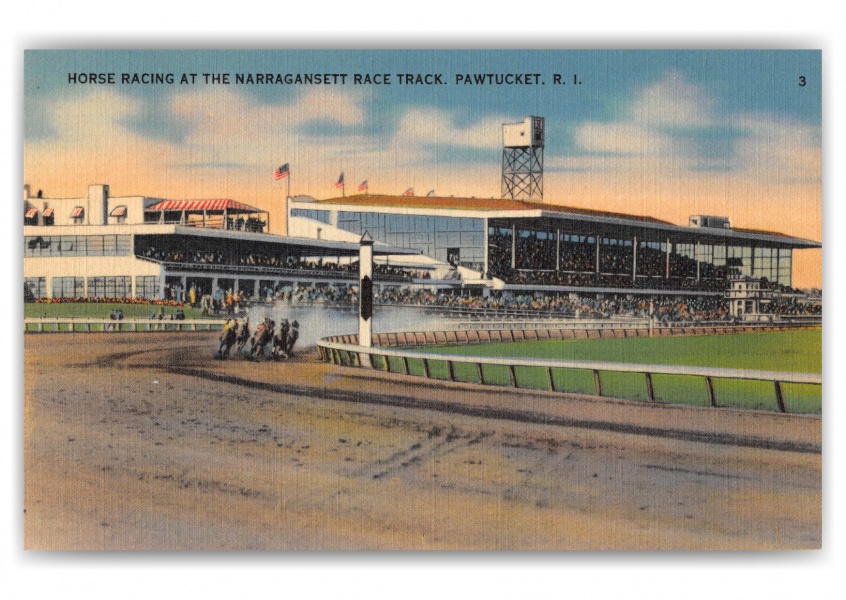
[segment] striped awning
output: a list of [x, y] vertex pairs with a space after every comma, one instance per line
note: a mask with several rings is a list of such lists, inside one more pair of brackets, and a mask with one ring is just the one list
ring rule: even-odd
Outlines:
[[51, 207], [44, 210], [43, 215], [45, 218], [49, 218], [53, 216], [54, 212], [54, 208]]
[[35, 208], [31, 208], [27, 210], [25, 214], [25, 218], [31, 219], [36, 217], [39, 211]]
[[127, 213], [127, 207], [124, 205], [115, 207], [110, 213], [110, 216], [115, 217], [125, 217]]
[[252, 213], [265, 212], [257, 208], [229, 199], [217, 199], [215, 200], [167, 200], [160, 202], [145, 209], [146, 212], [170, 211], [224, 211]]
[[84, 214], [84, 208], [80, 206], [76, 206], [73, 210], [71, 214], [71, 218], [79, 218], [83, 216]]

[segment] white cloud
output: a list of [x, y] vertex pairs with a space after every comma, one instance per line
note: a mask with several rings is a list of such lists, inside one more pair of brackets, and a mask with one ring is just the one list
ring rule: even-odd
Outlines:
[[630, 107], [631, 121], [651, 127], [679, 126], [684, 127], [699, 127], [712, 125], [715, 120], [716, 101], [705, 93], [699, 86], [688, 82], [678, 73], [669, 73], [660, 81], [643, 89]]
[[636, 155], [665, 155], [671, 152], [677, 144], [673, 136], [667, 134], [634, 122], [619, 122], [609, 123], [589, 122], [578, 128], [575, 134], [575, 141], [581, 148], [590, 152]]
[[[702, 169], [727, 169], [752, 176], [777, 180], [821, 177], [822, 162], [821, 157], [820, 128], [802, 124], [772, 115], [739, 113], [720, 115], [717, 101], [700, 86], [688, 82], [678, 74], [670, 73], [660, 81], [641, 90], [621, 111], [626, 118], [610, 122], [585, 122], [575, 129], [574, 140], [581, 151], [598, 157], [593, 163], [604, 171], [625, 173], [629, 168], [642, 168], [645, 164], [675, 176]], [[548, 162], [552, 166], [570, 167], [573, 157], [557, 157]], [[714, 143], [722, 145], [726, 153], [715, 155], [712, 149]], [[639, 156], [643, 160], [629, 160]]]
[[502, 123], [506, 122], [505, 117], [489, 117], [465, 127], [456, 124], [456, 115], [452, 112], [435, 108], [412, 108], [404, 114], [394, 138], [395, 144], [413, 146], [425, 144], [482, 148], [497, 148], [501, 143]]
[[737, 120], [737, 125], [747, 134], [736, 143], [735, 150], [736, 160], [754, 173], [764, 176], [776, 174], [783, 180], [814, 178], [821, 178], [822, 170], [822, 149], [820, 128], [793, 121], [776, 121], [761, 115], [744, 115]]

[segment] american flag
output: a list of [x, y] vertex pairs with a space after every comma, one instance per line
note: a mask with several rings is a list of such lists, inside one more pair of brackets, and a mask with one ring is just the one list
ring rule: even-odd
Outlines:
[[344, 187], [344, 173], [342, 172], [339, 177], [338, 180], [335, 185], [336, 188], [340, 188]]
[[414, 191], [413, 187], [411, 187], [406, 190], [403, 195], [406, 196], [412, 196], [414, 195]]
[[276, 169], [274, 173], [275, 175], [275, 179], [278, 180], [289, 177], [290, 173], [289, 164], [287, 163]]
[[369, 181], [365, 180], [358, 186], [358, 191], [360, 192], [367, 191], [368, 189], [368, 182]]

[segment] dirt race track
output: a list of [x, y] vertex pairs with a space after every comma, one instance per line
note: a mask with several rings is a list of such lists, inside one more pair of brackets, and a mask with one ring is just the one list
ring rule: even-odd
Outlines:
[[212, 360], [216, 334], [128, 334], [37, 334], [25, 336], [24, 525], [27, 549], [725, 549], [820, 548], [822, 527], [821, 420], [814, 417], [677, 407], [542, 393], [500, 393], [495, 389], [422, 380], [321, 364], [312, 351], [284, 363]]

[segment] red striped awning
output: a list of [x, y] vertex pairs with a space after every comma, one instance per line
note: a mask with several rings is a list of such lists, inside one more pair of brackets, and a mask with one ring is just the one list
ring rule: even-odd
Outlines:
[[127, 213], [127, 207], [124, 205], [115, 207], [110, 213], [110, 216], [115, 217], [125, 217]]
[[145, 209], [147, 212], [170, 211], [221, 211], [243, 212], [247, 213], [258, 212], [265, 212], [257, 208], [229, 199], [217, 199], [215, 200], [167, 200], [160, 202]]
[[25, 218], [31, 219], [36, 217], [39, 211], [35, 208], [31, 208], [27, 210], [25, 214]]
[[79, 218], [83, 216], [84, 214], [84, 208], [80, 206], [78, 206], [73, 209], [72, 215], [71, 213], [71, 218]]
[[49, 218], [53, 216], [54, 212], [54, 208], [51, 207], [44, 210], [43, 215], [45, 218]]

